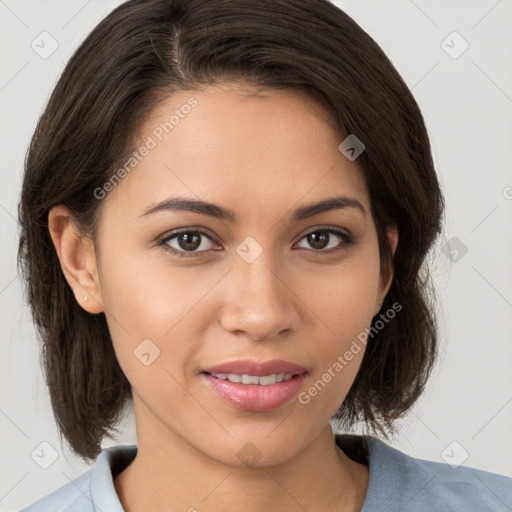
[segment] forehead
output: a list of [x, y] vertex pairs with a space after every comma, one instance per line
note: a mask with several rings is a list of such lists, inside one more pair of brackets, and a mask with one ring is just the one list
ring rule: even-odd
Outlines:
[[199, 90], [177, 92], [160, 102], [147, 118], [141, 128], [139, 142], [134, 149], [139, 155], [134, 166], [125, 166], [129, 171], [109, 196], [109, 201], [137, 216], [150, 204], [160, 201], [171, 195], [188, 196], [223, 204], [234, 210], [246, 210], [269, 213], [274, 210], [281, 216], [284, 208], [289, 207], [303, 199], [307, 202], [337, 193], [355, 196], [369, 209], [369, 202], [361, 168], [357, 163], [347, 160], [338, 148], [344, 137], [339, 131], [333, 118], [324, 106], [299, 91], [255, 88], [246, 84], [231, 83], [205, 87]]

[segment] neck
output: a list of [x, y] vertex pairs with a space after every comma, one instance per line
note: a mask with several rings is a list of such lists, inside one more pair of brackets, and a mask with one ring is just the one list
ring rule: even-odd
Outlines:
[[195, 449], [184, 440], [167, 430], [167, 441], [165, 445], [160, 442], [162, 438], [146, 431], [138, 431], [138, 451], [134, 462], [114, 479], [116, 491], [126, 512], [136, 512], [148, 510], [221, 511], [227, 510], [262, 511], [313, 511], [333, 510], [341, 512], [360, 511], [365, 497], [368, 480], [368, 468], [351, 460], [337, 447], [329, 425], [317, 437], [305, 450], [292, 459], [280, 464], [263, 467], [233, 467], [220, 462]]

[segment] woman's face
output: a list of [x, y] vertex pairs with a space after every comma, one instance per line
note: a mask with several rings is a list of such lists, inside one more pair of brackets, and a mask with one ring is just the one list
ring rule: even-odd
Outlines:
[[[171, 438], [224, 463], [239, 465], [250, 457], [259, 464], [283, 462], [303, 450], [322, 432], [350, 389], [362, 360], [365, 345], [356, 338], [369, 326], [390, 284], [381, 279], [377, 235], [370, 211], [369, 197], [357, 161], [350, 161], [337, 149], [342, 140], [323, 107], [296, 92], [269, 90], [264, 97], [251, 96], [240, 84], [223, 84], [196, 91], [179, 92], [159, 105], [143, 125], [138, 162], [104, 199], [97, 241], [98, 288], [92, 291], [93, 303], [104, 309], [119, 362], [133, 389], [138, 436], [164, 443]], [[336, 365], [356, 340], [361, 349], [336, 372]], [[323, 211], [308, 207], [333, 198], [342, 198], [336, 207]], [[236, 382], [242, 373], [269, 378]], [[171, 208], [177, 198], [191, 202], [187, 208]], [[307, 391], [320, 379], [316, 393]]]

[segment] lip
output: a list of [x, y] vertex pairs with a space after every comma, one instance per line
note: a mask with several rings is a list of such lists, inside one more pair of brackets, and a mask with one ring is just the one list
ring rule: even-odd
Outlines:
[[204, 372], [212, 374], [213, 373], [222, 373], [243, 374], [257, 376], [265, 376], [277, 373], [281, 373], [297, 375], [308, 372], [306, 369], [298, 365], [285, 360], [272, 360], [264, 362], [260, 362], [252, 360], [238, 360], [236, 361], [226, 362], [204, 369]]
[[[275, 360], [264, 362], [259, 362], [251, 360], [241, 360], [218, 364], [203, 371], [201, 377], [211, 391], [226, 403], [235, 408], [250, 412], [267, 412], [281, 407], [293, 399], [298, 393], [307, 375], [306, 369], [293, 363], [282, 360]], [[243, 375], [265, 376], [277, 373], [286, 373], [294, 375], [290, 380], [268, 385], [257, 385], [236, 383], [214, 377], [212, 373], [231, 373]]]

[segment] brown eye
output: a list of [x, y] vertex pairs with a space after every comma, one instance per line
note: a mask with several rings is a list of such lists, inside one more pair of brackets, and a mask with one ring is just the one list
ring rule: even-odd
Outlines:
[[343, 248], [353, 243], [353, 238], [345, 232], [337, 229], [330, 228], [328, 229], [318, 229], [307, 234], [300, 240], [305, 240], [314, 251], [323, 252], [328, 252], [332, 249], [334, 250]]
[[210, 237], [204, 232], [196, 230], [190, 230], [186, 231], [182, 231], [169, 235], [162, 239], [159, 243], [166, 250], [181, 257], [193, 256], [197, 256], [212, 249], [215, 245]]

